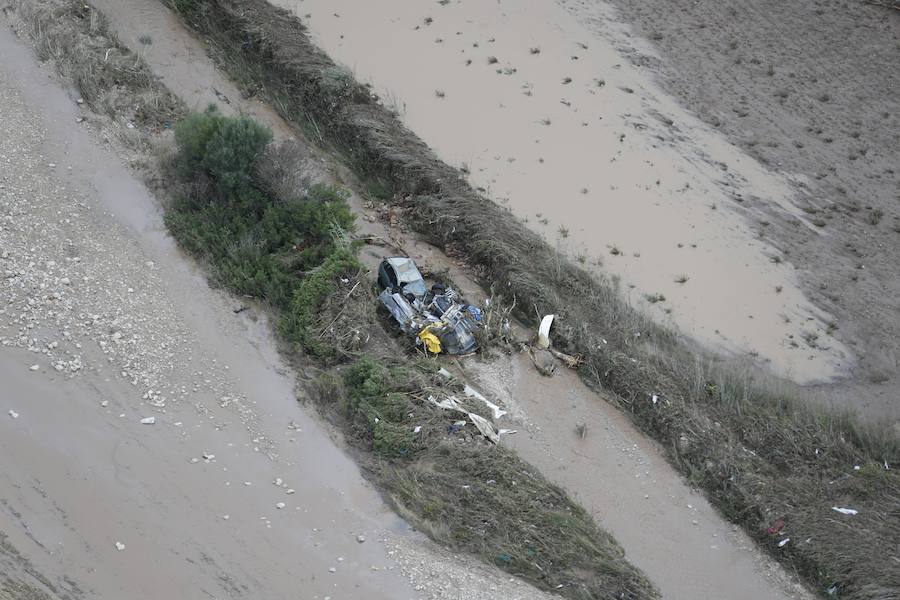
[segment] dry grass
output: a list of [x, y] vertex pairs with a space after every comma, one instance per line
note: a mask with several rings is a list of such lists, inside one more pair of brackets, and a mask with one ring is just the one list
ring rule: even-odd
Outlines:
[[10, 0], [9, 4], [19, 33], [29, 36], [39, 58], [53, 63], [62, 77], [70, 81], [78, 91], [82, 100], [95, 112], [136, 125], [159, 128], [171, 126], [185, 111], [182, 103], [164, 87], [146, 65], [142, 57], [125, 48], [110, 30], [104, 17], [90, 6], [77, 0]]

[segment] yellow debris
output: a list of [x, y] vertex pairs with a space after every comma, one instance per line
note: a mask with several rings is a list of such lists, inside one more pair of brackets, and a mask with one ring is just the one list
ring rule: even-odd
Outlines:
[[437, 354], [441, 352], [441, 344], [439, 338], [435, 334], [431, 332], [432, 325], [429, 325], [421, 330], [418, 335], [419, 338], [424, 344], [428, 353]]

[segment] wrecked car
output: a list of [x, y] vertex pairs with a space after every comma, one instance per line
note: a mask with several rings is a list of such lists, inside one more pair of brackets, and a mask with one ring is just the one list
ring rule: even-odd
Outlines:
[[412, 259], [405, 257], [384, 258], [379, 267], [378, 276], [378, 282], [381, 289], [391, 289], [398, 288], [402, 294], [410, 294], [421, 299], [426, 293], [426, 285], [423, 277]]
[[416, 340], [416, 344], [423, 346], [428, 353], [444, 353], [454, 355], [467, 354], [475, 351], [478, 345], [474, 334], [482, 317], [480, 308], [464, 303], [456, 291], [437, 283], [429, 289], [413, 260], [407, 257], [393, 257], [382, 260], [378, 270], [378, 284], [381, 291], [379, 299], [402, 331]]

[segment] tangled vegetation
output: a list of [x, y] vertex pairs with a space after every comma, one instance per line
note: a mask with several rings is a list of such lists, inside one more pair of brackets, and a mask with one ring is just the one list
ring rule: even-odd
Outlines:
[[[167, 213], [166, 222], [180, 244], [209, 267], [214, 281], [236, 293], [266, 302], [278, 318], [283, 340], [332, 367], [349, 357], [355, 360], [339, 377], [326, 372], [310, 388], [320, 408], [342, 427], [351, 443], [366, 452], [361, 458], [367, 471], [402, 515], [438, 541], [472, 553], [544, 589], [558, 591], [570, 598], [644, 599], [657, 597], [651, 583], [625, 559], [622, 549], [609, 534], [598, 528], [588, 514], [514, 453], [485, 442], [474, 427], [458, 425], [467, 415], [435, 407], [427, 398], [461, 392], [458, 385], [437, 374], [433, 362], [373, 356], [361, 335], [379, 327], [372, 316], [377, 306], [370, 284], [361, 281], [361, 266], [345, 233], [353, 228], [353, 217], [340, 190], [313, 185], [302, 193], [286, 193], [277, 168], [258, 164], [292, 154], [269, 148], [272, 134], [248, 117], [224, 117], [214, 108], [188, 116], [175, 127], [178, 150], [171, 169], [183, 180], [182, 191]], [[466, 406], [466, 411], [477, 413], [485, 407]]]
[[320, 357], [334, 356], [334, 348], [319, 342], [317, 310], [328, 297], [352, 277], [356, 277], [361, 267], [345, 241], [343, 232], [353, 229], [354, 216], [347, 205], [344, 193], [336, 188], [316, 186], [288, 198], [274, 197], [258, 173], [257, 162], [271, 142], [271, 132], [248, 117], [227, 118], [211, 107], [204, 112], [191, 114], [176, 126], [175, 137], [178, 148], [173, 167], [185, 182], [183, 194], [177, 196], [166, 216], [166, 222], [173, 235], [185, 249], [208, 265], [213, 281], [240, 295], [252, 297], [267, 303], [281, 314], [280, 329], [287, 340]]
[[[460, 427], [464, 414], [437, 408], [426, 400], [430, 396], [441, 398], [460, 392], [459, 386], [438, 375], [429, 361], [415, 363], [363, 358], [345, 369], [340, 380], [328, 375], [318, 383], [315, 398], [347, 431], [350, 442], [371, 453], [363, 463], [401, 515], [433, 539], [456, 550], [467, 551], [539, 587], [577, 600], [655, 598], [658, 594], [642, 574], [626, 561], [623, 550], [608, 533], [600, 529], [582, 508], [509, 449], [488, 443], [471, 424]], [[461, 395], [455, 397], [471, 412], [485, 411], [484, 406], [468, 405]]]
[[[216, 56], [249, 93], [260, 93], [290, 121], [341, 154], [363, 181], [377, 180], [392, 203], [406, 203], [412, 226], [439, 246], [453, 251], [516, 299], [520, 319], [531, 324], [536, 314], [559, 314], [554, 345], [585, 360], [580, 372], [586, 382], [611, 396], [642, 430], [660, 442], [675, 466], [704, 491], [726, 517], [740, 525], [768, 551], [806, 579], [820, 594], [854, 599], [887, 598], [900, 594], [900, 572], [895, 542], [900, 538], [900, 476], [894, 465], [900, 463], [900, 442], [893, 432], [865, 426], [851, 416], [811, 408], [791, 395], [699, 357], [679, 342], [671, 332], [652, 323], [627, 304], [614, 282], [595, 278], [567, 260], [497, 206], [483, 198], [380, 105], [371, 92], [338, 67], [311, 42], [298, 18], [261, 0], [168, 0], [190, 25], [209, 39]], [[779, 536], [768, 533], [776, 522], [785, 522], [798, 542], [779, 547]], [[832, 507], [853, 506], [859, 513], [851, 516], [832, 511]]]

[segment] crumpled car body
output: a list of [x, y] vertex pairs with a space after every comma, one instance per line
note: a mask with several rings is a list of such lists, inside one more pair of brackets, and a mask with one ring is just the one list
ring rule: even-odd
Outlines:
[[428, 290], [424, 280], [414, 262], [406, 257], [385, 258], [379, 267], [378, 284], [382, 288], [379, 299], [403, 332], [417, 340], [420, 344], [427, 339], [430, 343], [425, 346], [433, 353], [435, 346], [429, 334], [436, 336], [440, 343], [440, 352], [453, 355], [468, 354], [476, 350], [478, 346], [475, 333], [480, 325], [481, 311], [476, 307], [464, 303], [454, 289], [436, 285]]
[[424, 297], [427, 291], [424, 279], [418, 269], [413, 260], [407, 257], [394, 257], [384, 259], [379, 267], [378, 280], [379, 286], [383, 289], [393, 289], [398, 288], [402, 294], [411, 294], [418, 298]]

